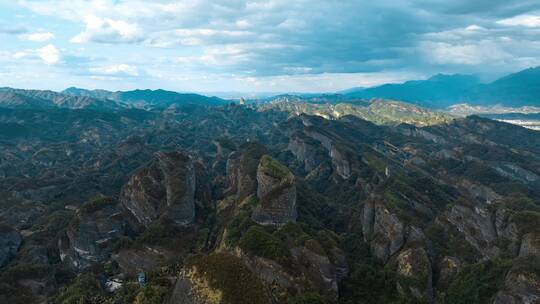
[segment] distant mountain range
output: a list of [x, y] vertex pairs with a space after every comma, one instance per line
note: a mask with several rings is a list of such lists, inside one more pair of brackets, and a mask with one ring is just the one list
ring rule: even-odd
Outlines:
[[[488, 106], [499, 105], [512, 108], [528, 106], [533, 107], [540, 107], [540, 66], [506, 76], [490, 83], [481, 83], [475, 76], [458, 74], [452, 75], [438, 74], [426, 80], [413, 80], [398, 84], [387, 84], [370, 88], [353, 88], [336, 93], [322, 94], [286, 94], [249, 100], [250, 103], [261, 104], [285, 100], [292, 102], [304, 102], [316, 104], [331, 104], [348, 103], [358, 105], [368, 105], [370, 99], [388, 99], [406, 102], [425, 107], [437, 109], [446, 109], [452, 106], [464, 104], [468, 106]], [[72, 87], [60, 92], [45, 90], [28, 90], [8, 88], [0, 88], [0, 107], [24, 109], [41, 109], [54, 107], [76, 109], [116, 109], [130, 107], [150, 109], [162, 109], [174, 106], [192, 104], [211, 106], [229, 104], [231, 100], [191, 93], [181, 93], [163, 90], [142, 90], [122, 91], [90, 90]]]
[[220, 105], [227, 103], [227, 101], [216, 97], [209, 97], [197, 94], [189, 93], [179, 93], [160, 89], [156, 90], [143, 90], [121, 91], [114, 92], [103, 90], [88, 90], [72, 87], [61, 92], [64, 94], [74, 96], [83, 96], [102, 99], [106, 99], [129, 104], [141, 104], [154, 106], [167, 107], [174, 104]]
[[111, 92], [104, 90], [88, 90], [77, 88], [70, 88], [61, 92], [57, 92], [46, 90], [29, 90], [9, 88], [0, 88], [0, 107], [16, 109], [40, 109], [57, 108], [110, 110], [133, 107], [151, 109], [153, 108], [162, 109], [175, 105], [181, 105], [194, 104], [207, 106], [210, 105], [222, 105], [230, 102], [223, 99], [195, 94], [180, 93], [162, 90], [140, 90]]
[[47, 90], [28, 90], [8, 88], [0, 88], [0, 107], [8, 108], [29, 109], [65, 108], [78, 109], [84, 108], [101, 109], [116, 109], [122, 107], [122, 105], [114, 101], [106, 99], [95, 98], [90, 96], [74, 96]]
[[438, 74], [426, 80], [407, 81], [401, 84], [386, 84], [371, 88], [350, 89], [343, 92], [347, 97], [368, 99], [373, 98], [383, 98], [399, 100], [434, 108], [446, 108], [457, 103], [466, 103], [474, 105], [490, 105], [499, 104], [510, 107], [535, 106], [540, 106], [540, 67], [528, 69], [509, 75], [487, 84], [480, 83], [476, 77], [468, 75], [448, 75]]

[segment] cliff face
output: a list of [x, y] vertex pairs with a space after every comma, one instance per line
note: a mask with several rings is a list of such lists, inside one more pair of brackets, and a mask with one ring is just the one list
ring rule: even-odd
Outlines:
[[168, 153], [160, 152], [155, 154], [154, 158], [151, 163], [131, 176], [128, 182], [122, 189], [120, 199], [121, 203], [127, 211], [133, 218], [136, 226], [143, 227], [147, 227], [154, 221], [163, 216], [176, 225], [181, 226], [188, 225], [193, 222], [195, 215], [195, 204], [194, 200], [195, 190], [195, 174], [193, 161], [186, 155], [179, 152], [172, 152]]
[[253, 213], [252, 218], [255, 222], [264, 225], [281, 225], [290, 221], [295, 222], [297, 217], [296, 204], [296, 187], [294, 183], [294, 175], [285, 167], [269, 156], [266, 155], [261, 158], [257, 171], [257, 195], [260, 204]]
[[69, 227], [64, 237], [60, 238], [59, 243], [60, 254], [61, 260], [66, 262], [79, 269], [87, 268], [93, 263], [105, 260], [110, 256], [112, 248], [112, 243], [117, 239], [125, 234], [126, 224], [120, 207], [116, 200], [108, 198], [101, 198], [89, 202], [83, 205], [77, 212], [76, 216], [71, 222]]
[[326, 152], [320, 145], [319, 142], [299, 132], [291, 136], [287, 147], [303, 165], [306, 172], [309, 172], [313, 170], [321, 163], [325, 161], [328, 156]]
[[268, 150], [261, 144], [254, 142], [249, 142], [240, 147], [239, 151], [230, 154], [226, 165], [226, 171], [229, 187], [227, 193], [236, 195], [240, 200], [254, 193], [257, 188], [257, 182], [256, 178], [259, 161], [263, 155], [268, 153]]
[[374, 256], [381, 260], [386, 262], [390, 257], [400, 250], [405, 243], [405, 236], [406, 228], [404, 223], [394, 214], [393, 214], [381, 204], [370, 202], [364, 206], [362, 227], [365, 240], [370, 243]]
[[327, 151], [329, 157], [337, 174], [344, 179], [348, 179], [352, 174], [351, 162], [348, 154], [346, 150], [342, 147], [337, 146], [333, 140], [328, 136], [316, 131], [310, 131], [305, 133], [314, 140], [318, 141]]

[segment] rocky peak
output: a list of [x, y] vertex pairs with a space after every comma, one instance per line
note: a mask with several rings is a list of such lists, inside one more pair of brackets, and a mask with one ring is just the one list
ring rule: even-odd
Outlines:
[[125, 234], [125, 222], [119, 205], [116, 200], [109, 198], [99, 198], [88, 202], [81, 206], [76, 215], [72, 220], [64, 236], [59, 239], [59, 247], [62, 261], [69, 261], [71, 265], [77, 268], [85, 268], [89, 266], [94, 262], [102, 261], [110, 256], [113, 241]]
[[257, 184], [256, 177], [258, 164], [261, 157], [268, 152], [264, 146], [256, 142], [249, 142], [240, 147], [240, 151], [231, 153], [227, 161], [226, 170], [229, 184], [229, 188], [227, 192], [237, 195], [241, 200], [255, 192], [257, 188]]
[[255, 222], [264, 225], [279, 225], [284, 224], [290, 221], [296, 221], [297, 214], [296, 207], [296, 188], [294, 175], [290, 172], [288, 168], [284, 166], [268, 155], [264, 155], [260, 161], [257, 170], [257, 197], [259, 198], [260, 204], [253, 213], [252, 218]]
[[133, 217], [135, 226], [141, 227], [147, 227], [154, 221], [163, 216], [167, 217], [172, 223], [181, 226], [187, 225], [193, 222], [195, 215], [195, 204], [194, 200], [195, 190], [195, 172], [193, 162], [189, 156], [179, 152], [157, 152], [150, 164], [134, 173], [130, 178], [128, 182], [122, 189], [120, 199], [122, 204], [129, 214]]

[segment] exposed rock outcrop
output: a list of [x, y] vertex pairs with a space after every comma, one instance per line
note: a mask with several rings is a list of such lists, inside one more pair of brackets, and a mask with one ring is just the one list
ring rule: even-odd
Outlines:
[[524, 235], [523, 235], [521, 244], [519, 252], [519, 256], [522, 257], [526, 257], [535, 256], [540, 258], [540, 234], [536, 232], [532, 232]]
[[122, 188], [120, 200], [123, 206], [132, 217], [136, 228], [147, 227], [159, 218], [163, 216], [172, 223], [179, 226], [183, 226], [193, 223], [195, 215], [195, 172], [193, 162], [189, 156], [179, 152], [157, 152], [150, 164], [133, 174], [126, 185]]
[[290, 221], [295, 222], [297, 217], [296, 202], [296, 188], [294, 175], [284, 166], [268, 155], [264, 155], [260, 160], [257, 171], [257, 194], [260, 204], [254, 211], [251, 218], [256, 222], [262, 225], [281, 225]]
[[363, 214], [362, 227], [365, 240], [369, 243], [372, 249], [374, 256], [385, 262], [393, 255], [400, 250], [405, 243], [406, 226], [396, 215], [391, 213], [388, 209], [381, 204], [372, 202], [368, 202], [364, 205]]
[[68, 261], [73, 267], [81, 269], [90, 266], [92, 263], [102, 261], [109, 257], [112, 249], [112, 242], [125, 234], [125, 221], [119, 205], [115, 200], [108, 198], [101, 198], [89, 202], [83, 205], [78, 211], [71, 223], [64, 237], [59, 240], [59, 247], [62, 261]]
[[442, 290], [446, 290], [451, 283], [456, 277], [458, 275], [461, 268], [461, 262], [456, 257], [444, 256], [439, 263], [439, 274], [438, 278], [437, 287]]
[[432, 269], [430, 261], [426, 252], [423, 248], [415, 248], [408, 248], [401, 251], [400, 252], [396, 259], [397, 263], [397, 271], [400, 276], [407, 279], [406, 280], [398, 282], [398, 291], [404, 295], [410, 294], [419, 301], [430, 303], [433, 297], [432, 278]]
[[[493, 304], [535, 304], [540, 302], [540, 269], [538, 269], [539, 261], [538, 257], [535, 257], [532, 263], [530, 261], [524, 265], [516, 265], [510, 270], [506, 276], [503, 288], [497, 293]], [[531, 266], [526, 265], [531, 263]], [[517, 264], [524, 262], [522, 261]]]
[[326, 149], [334, 167], [338, 175], [345, 179], [349, 178], [352, 173], [351, 163], [349, 158], [348, 151], [345, 149], [336, 145], [331, 138], [327, 136], [317, 132], [307, 132], [306, 134], [310, 137], [320, 142], [322, 146]]
[[296, 259], [298, 263], [304, 266], [303, 272], [315, 285], [320, 293], [333, 302], [338, 301], [338, 292], [339, 274], [338, 267], [331, 262], [328, 256], [320, 252], [316, 252], [303, 246], [303, 247], [294, 248], [291, 250], [292, 256]]
[[226, 165], [226, 171], [229, 184], [229, 188], [227, 192], [237, 195], [240, 200], [254, 193], [257, 188], [257, 182], [256, 178], [259, 161], [262, 156], [268, 152], [264, 146], [255, 142], [250, 142], [242, 146], [239, 152], [234, 152], [230, 155]]
[[464, 236], [467, 241], [477, 250], [487, 257], [497, 257], [500, 253], [500, 249], [494, 245], [497, 238], [494, 215], [485, 208], [481, 206], [472, 207], [461, 205], [454, 205], [447, 216], [448, 221], [454, 225]]
[[304, 164], [304, 171], [309, 172], [316, 168], [326, 157], [322, 152], [325, 152], [319, 142], [299, 132], [299, 133], [294, 134], [290, 137], [288, 145], [288, 150], [292, 152], [298, 160]]
[[20, 235], [16, 230], [9, 226], [4, 224], [0, 224], [0, 267], [5, 266], [10, 260], [14, 258], [22, 243], [22, 239]]

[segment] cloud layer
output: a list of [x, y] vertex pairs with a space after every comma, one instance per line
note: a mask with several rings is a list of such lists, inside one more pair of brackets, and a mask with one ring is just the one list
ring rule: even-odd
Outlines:
[[[475, 1], [411, 0], [374, 1], [356, 0], [330, 1], [316, 0], [214, 1], [206, 0], [174, 1], [70, 0], [25, 0], [9, 6], [44, 19], [69, 25], [68, 29], [34, 28], [43, 24], [29, 24], [18, 27], [0, 25], [0, 35], [9, 36], [18, 35], [19, 40], [37, 43], [55, 40], [54, 44], [36, 46], [33, 53], [27, 46], [16, 51], [37, 54], [47, 66], [55, 65], [58, 73], [95, 80], [105, 75], [121, 81], [126, 79], [135, 86], [162, 86], [174, 89], [189, 89], [187, 81], [205, 79], [207, 83], [235, 83], [231, 89], [249, 88], [251, 82], [265, 83], [267, 90], [276, 88], [269, 85], [277, 79], [318, 79], [325, 82], [320, 88], [342, 89], [350, 83], [341, 76], [351, 74], [350, 79], [359, 80], [358, 86], [374, 84], [367, 76], [387, 74], [394, 82], [408, 76], [426, 76], [439, 72], [454, 72], [475, 73], [489, 77], [540, 64], [540, 45], [537, 38], [540, 33], [540, 2], [527, 0], [479, 0]], [[299, 81], [297, 91], [307, 90], [308, 86]], [[224, 90], [226, 86], [211, 86], [206, 90]], [[17, 56], [22, 59], [32, 56]]]

